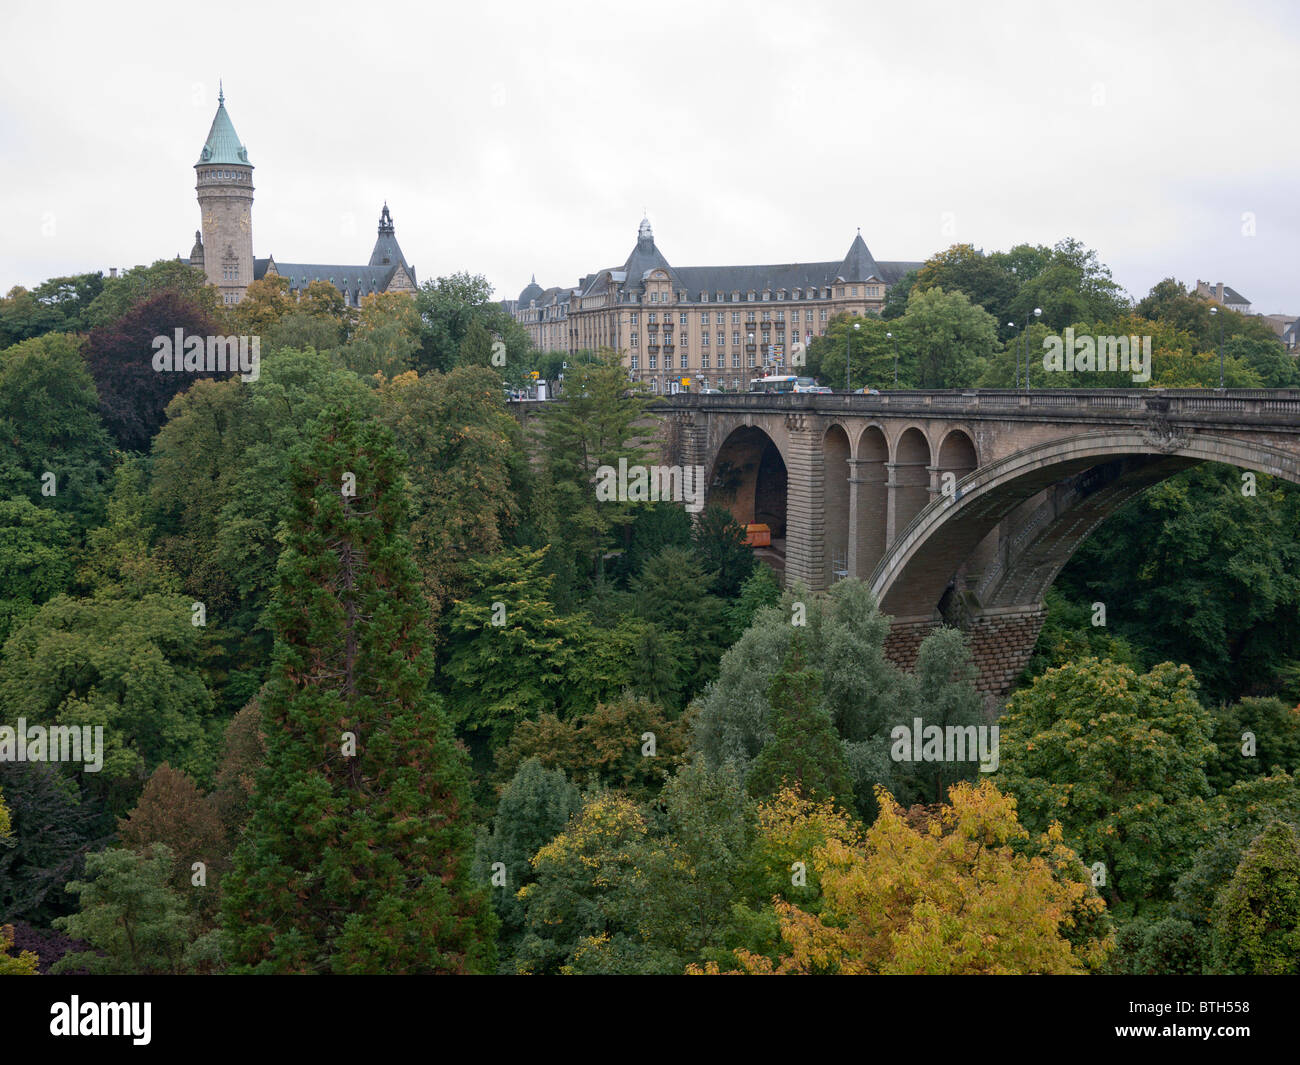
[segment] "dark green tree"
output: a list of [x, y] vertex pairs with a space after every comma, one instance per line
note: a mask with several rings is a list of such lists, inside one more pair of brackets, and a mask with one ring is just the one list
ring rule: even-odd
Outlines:
[[746, 788], [754, 799], [771, 798], [785, 783], [796, 788], [806, 798], [820, 800], [834, 799], [843, 806], [850, 806], [854, 790], [844, 750], [830, 714], [821, 704], [821, 678], [815, 670], [808, 668], [804, 637], [797, 633], [768, 693], [774, 717], [774, 735], [755, 759], [746, 778]]
[[1249, 846], [1232, 878], [1216, 898], [1212, 918], [1213, 967], [1218, 972], [1245, 974], [1279, 975], [1300, 973], [1300, 836], [1293, 825], [1274, 820]]
[[496, 919], [484, 890], [473, 882], [466, 770], [439, 702], [427, 690], [432, 665], [425, 610], [404, 530], [408, 517], [400, 457], [390, 432], [348, 406], [325, 410], [290, 464], [290, 508], [272, 613], [277, 639], [272, 677], [261, 700], [268, 749], [252, 801], [252, 816], [224, 886], [226, 952], [236, 971], [261, 973], [484, 972], [494, 968]]

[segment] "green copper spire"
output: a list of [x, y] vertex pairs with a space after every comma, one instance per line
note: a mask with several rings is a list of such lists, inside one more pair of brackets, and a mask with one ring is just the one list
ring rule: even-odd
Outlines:
[[217, 111], [199, 159], [196, 165], [226, 164], [251, 166], [246, 149], [242, 145], [224, 106], [224, 91], [219, 87], [219, 102]]

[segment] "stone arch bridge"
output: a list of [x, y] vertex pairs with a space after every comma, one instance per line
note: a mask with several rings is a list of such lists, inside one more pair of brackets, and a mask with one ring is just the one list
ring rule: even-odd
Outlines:
[[842, 394], [670, 396], [661, 403], [663, 461], [705, 467], [708, 500], [727, 506], [739, 521], [769, 523], [778, 549], [783, 547], [786, 584], [800, 582], [817, 592], [845, 575], [869, 581], [883, 611], [894, 618], [886, 651], [894, 662], [910, 668], [924, 634], [944, 621], [967, 630], [986, 694], [1003, 696], [1027, 663], [1045, 616], [1044, 595], [1062, 567], [1096, 526], [1138, 492], [1201, 461], [1221, 462], [1300, 483], [1300, 391], [1120, 390], [896, 391], [875, 396]]

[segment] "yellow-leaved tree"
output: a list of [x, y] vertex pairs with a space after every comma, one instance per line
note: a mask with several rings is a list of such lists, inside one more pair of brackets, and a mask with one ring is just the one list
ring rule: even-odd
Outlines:
[[[973, 974], [1082, 973], [1097, 970], [1113, 947], [1108, 915], [1078, 857], [1064, 845], [1058, 825], [1033, 842], [1016, 817], [1015, 800], [985, 780], [977, 785], [961, 783], [951, 788], [948, 802], [919, 817], [904, 811], [884, 788], [877, 788], [880, 815], [859, 843], [850, 833], [824, 835], [829, 825], [823, 817], [812, 835], [824, 837], [811, 851], [811, 864], [821, 891], [816, 910], [780, 897], [773, 898], [783, 941], [778, 959], [742, 950], [735, 951], [742, 972], [757, 974]], [[713, 963], [692, 972], [719, 972]]]

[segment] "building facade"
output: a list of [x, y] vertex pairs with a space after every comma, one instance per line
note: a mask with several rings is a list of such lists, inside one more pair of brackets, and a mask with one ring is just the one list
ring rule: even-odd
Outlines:
[[218, 288], [226, 305], [240, 303], [250, 282], [270, 275], [288, 278], [290, 291], [297, 293], [314, 281], [327, 281], [338, 289], [348, 306], [359, 306], [363, 296], [389, 291], [415, 291], [417, 284], [414, 267], [407, 263], [395, 236], [395, 228], [386, 202], [379, 218], [378, 237], [368, 264], [346, 265], [277, 262], [273, 256], [254, 258], [252, 241], [253, 167], [224, 106], [224, 91], [219, 89], [218, 108], [195, 168], [202, 229], [195, 232], [195, 243], [186, 262], [205, 271], [208, 282]]
[[516, 300], [503, 304], [528, 331], [537, 349], [571, 353], [606, 346], [621, 352], [631, 379], [645, 381], [652, 392], [673, 393], [684, 387], [741, 390], [753, 377], [797, 370], [796, 348], [823, 334], [835, 315], [879, 313], [889, 287], [921, 262], [875, 261], [859, 231], [843, 259], [822, 262], [750, 266], [672, 267], [657, 247], [649, 220], [642, 219], [633, 250], [623, 264], [586, 275], [575, 287], [542, 289], [533, 279]]

